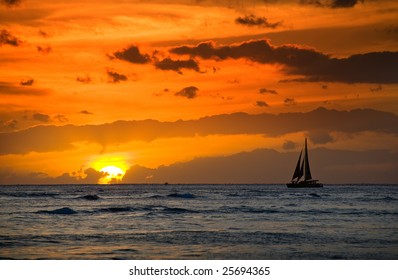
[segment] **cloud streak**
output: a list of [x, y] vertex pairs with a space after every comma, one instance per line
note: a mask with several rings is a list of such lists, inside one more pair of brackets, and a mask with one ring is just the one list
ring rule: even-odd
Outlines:
[[253, 26], [269, 28], [274, 29], [281, 26], [282, 24], [282, 22], [277, 22], [273, 23], [269, 22], [267, 18], [263, 17], [258, 17], [252, 14], [253, 15], [247, 15], [243, 17], [239, 17], [235, 19], [235, 23], [238, 24], [247, 26], [251, 27]]
[[[22, 81], [20, 85], [21, 86], [17, 86], [12, 83], [4, 82], [0, 82], [0, 95], [17, 95], [36, 96], [41, 96], [46, 95], [50, 93], [50, 91], [46, 89], [38, 89], [30, 86], [30, 80], [26, 81]], [[24, 83], [26, 84], [21, 84]]]
[[255, 40], [241, 43], [237, 45], [215, 46], [212, 42], [207, 42], [201, 43], [195, 46], [183, 46], [170, 49], [171, 53], [179, 55], [188, 55], [205, 59], [223, 60], [244, 58], [257, 63], [264, 64], [272, 64], [285, 66], [283, 70], [286, 74], [304, 76], [304, 78], [293, 80], [301, 82], [321, 82], [366, 83], [398, 83], [398, 71], [396, 66], [398, 63], [398, 52], [376, 52], [352, 55], [346, 58], [334, 58], [329, 55], [324, 54], [314, 49], [305, 48], [295, 45], [290, 45], [274, 46], [267, 40]]

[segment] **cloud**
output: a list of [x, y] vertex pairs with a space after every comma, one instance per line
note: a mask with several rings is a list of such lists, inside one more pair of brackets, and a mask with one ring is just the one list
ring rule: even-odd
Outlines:
[[110, 79], [110, 82], [113, 83], [119, 83], [121, 81], [126, 81], [128, 80], [127, 76], [126, 76], [122, 74], [120, 74], [111, 70], [107, 70], [107, 73]]
[[365, 1], [363, 0], [300, 0], [300, 3], [305, 4], [314, 5], [319, 7], [338, 8], [351, 8], [355, 6], [357, 4], [361, 2], [362, 3]]
[[1, 0], [0, 2], [5, 5], [9, 7], [18, 5], [19, 4], [23, 1], [21, 0]]
[[16, 47], [21, 45], [22, 43], [22, 41], [13, 35], [8, 32], [7, 30], [3, 29], [0, 33], [0, 46], [4, 44], [14, 46]]
[[39, 30], [38, 33], [41, 37], [46, 38], [50, 37], [50, 35], [46, 32], [42, 30]]
[[92, 78], [87, 74], [84, 76], [78, 76], [76, 79], [76, 81], [86, 84], [90, 83], [92, 82]]
[[68, 121], [68, 119], [66, 118], [67, 117], [61, 114], [58, 114], [54, 116], [54, 119], [58, 121], [63, 123]]
[[179, 96], [188, 98], [189, 99], [193, 99], [197, 97], [197, 94], [198, 88], [194, 86], [190, 86], [185, 88], [175, 93], [175, 96]]
[[50, 118], [50, 116], [45, 114], [37, 113], [35, 114], [33, 114], [33, 119], [41, 122], [49, 122]]
[[6, 82], [1, 82], [0, 80], [0, 95], [22, 95], [37, 96], [41, 96], [46, 95], [50, 93], [50, 91], [46, 89], [39, 89], [28, 86], [29, 84], [24, 85], [20, 84], [20, 86], [15, 86], [14, 84]]
[[22, 80], [20, 83], [20, 85], [25, 86], [32, 86], [34, 82], [34, 80], [30, 78], [31, 79]]
[[131, 45], [129, 47], [117, 52], [113, 53], [114, 57], [115, 58], [126, 61], [131, 62], [129, 63], [143, 64], [147, 63], [151, 61], [149, 55], [145, 54], [141, 54], [137, 46]]
[[300, 75], [305, 77], [293, 81], [308, 82], [333, 82], [356, 83], [398, 83], [398, 75], [396, 65], [398, 61], [398, 52], [376, 52], [361, 54], [357, 54], [344, 58], [334, 58], [329, 55], [324, 54], [314, 49], [310, 49], [295, 45], [290, 45], [274, 46], [267, 40], [255, 40], [241, 43], [237, 45], [228, 45], [217, 47], [211, 42], [207, 42], [201, 43], [196, 46], [183, 46], [170, 49], [170, 52], [179, 55], [188, 55], [205, 59], [211, 59], [220, 60], [245, 58], [251, 61], [263, 64], [274, 64], [284, 66], [282, 71], [289, 75]]
[[262, 101], [256, 101], [256, 104], [255, 105], [259, 107], [269, 107], [269, 106], [266, 102]]
[[330, 142], [334, 142], [335, 140], [330, 134], [328, 131], [324, 130], [312, 130], [307, 133], [307, 135], [313, 144], [325, 144]]
[[42, 54], [46, 55], [49, 54], [52, 50], [53, 49], [49, 46], [45, 47], [39, 46], [37, 46], [37, 51]]
[[264, 114], [252, 115], [244, 113], [237, 113], [226, 115], [217, 115], [194, 120], [170, 122], [161, 122], [153, 120], [131, 121], [120, 121], [98, 125], [84, 125], [80, 126], [72, 125], [59, 126], [47, 125], [37, 126], [17, 131], [0, 133], [0, 154], [25, 154], [33, 151], [38, 152], [63, 151], [74, 149], [77, 142], [95, 143], [103, 147], [136, 141], [144, 141], [148, 142], [158, 139], [177, 137], [188, 137], [216, 135], [259, 134], [275, 137], [292, 133], [322, 130], [332, 132], [338, 132], [351, 134], [365, 132], [383, 133], [398, 135], [398, 116], [392, 113], [378, 111], [370, 109], [357, 109], [349, 111], [343, 111], [329, 110], [322, 107], [309, 112], [303, 113]]
[[297, 103], [294, 98], [287, 98], [284, 100], [284, 104], [287, 106], [292, 106], [297, 104]]
[[379, 92], [383, 90], [382, 86], [380, 85], [379, 85], [376, 87], [370, 88], [370, 91], [373, 92]]
[[252, 14], [253, 15], [247, 15], [244, 17], [239, 17], [235, 19], [235, 23], [242, 25], [251, 26], [256, 26], [269, 28], [274, 29], [282, 25], [282, 22], [278, 22], [272, 23], [268, 22], [268, 19], [264, 17], [258, 17]]
[[86, 110], [83, 110], [79, 112], [82, 114], [87, 114], [88, 115], [93, 114], [93, 113]]
[[278, 94], [278, 92], [274, 90], [265, 88], [261, 88], [260, 90], [259, 88], [259, 93], [262, 94]]
[[195, 60], [191, 59], [187, 60], [173, 60], [169, 58], [166, 58], [161, 61], [159, 61], [155, 62], [155, 66], [157, 69], [166, 70], [171, 70], [176, 71], [180, 73], [181, 68], [182, 69], [190, 69], [194, 70], [198, 72], [200, 71], [198, 64]]
[[16, 129], [18, 125], [18, 120], [14, 119], [10, 119], [12, 120], [8, 120], [2, 123], [2, 127], [6, 128], [7, 129]]
[[297, 144], [295, 142], [287, 140], [287, 141], [284, 142], [282, 148], [285, 150], [292, 150], [296, 148], [297, 146]]

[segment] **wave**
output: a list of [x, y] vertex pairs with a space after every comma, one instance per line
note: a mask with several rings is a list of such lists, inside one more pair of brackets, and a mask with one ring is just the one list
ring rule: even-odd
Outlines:
[[281, 212], [279, 210], [275, 209], [265, 208], [267, 209], [262, 208], [258, 208], [243, 206], [239, 207], [221, 207], [219, 210], [224, 213], [236, 213], [234, 212], [241, 213], [263, 213], [268, 214], [277, 213]]
[[169, 194], [167, 197], [177, 198], [188, 199], [195, 199], [196, 197], [195, 195], [188, 193], [181, 194], [177, 193], [171, 193], [173, 194]]
[[68, 215], [77, 214], [78, 212], [68, 207], [65, 207], [61, 208], [53, 210], [43, 210], [36, 212], [39, 214], [46, 214], [63, 215]]
[[162, 211], [166, 213], [176, 214], [187, 213], [197, 213], [197, 211], [187, 209], [183, 208], [173, 208], [165, 207]]
[[176, 193], [171, 193], [165, 196], [159, 195], [153, 195], [147, 198], [154, 199], [171, 198], [188, 199], [194, 199], [197, 197], [193, 194], [189, 193], [182, 193], [184, 194]]
[[23, 198], [34, 198], [47, 197], [51, 197], [53, 198], [59, 196], [59, 194], [55, 193], [49, 193], [45, 192], [41, 193], [31, 192], [26, 193], [24, 192], [12, 192], [14, 193], [8, 192], [2, 192], [1, 191], [0, 196]]
[[76, 199], [82, 199], [86, 200], [93, 201], [101, 199], [99, 196], [95, 195], [83, 195], [85, 196], [81, 196]]
[[387, 196], [381, 199], [384, 201], [397, 201], [398, 199], [390, 196]]
[[192, 210], [183, 208], [173, 207], [161, 206], [157, 206], [149, 205], [151, 206], [133, 207], [112, 207], [97, 209], [93, 211], [89, 211], [89, 213], [111, 213], [132, 212], [146, 212], [149, 214], [165, 213], [170, 214], [193, 213], [197, 213], [197, 211]]
[[129, 212], [133, 212], [137, 210], [136, 208], [128, 207], [110, 207], [108, 208], [103, 208], [93, 211], [96, 212], [107, 212], [112, 213]]

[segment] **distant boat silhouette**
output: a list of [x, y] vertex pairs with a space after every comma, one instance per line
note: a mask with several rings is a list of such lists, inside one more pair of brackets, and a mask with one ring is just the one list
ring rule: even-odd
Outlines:
[[[307, 140], [305, 137], [304, 154], [303, 158], [302, 160], [303, 149], [300, 153], [298, 161], [292, 178], [291, 183], [287, 183], [287, 187], [290, 188], [319, 188], [323, 187], [323, 184], [319, 183], [318, 184], [318, 180], [313, 180], [311, 175], [308, 156], [307, 144]], [[303, 180], [299, 180], [303, 178]]]

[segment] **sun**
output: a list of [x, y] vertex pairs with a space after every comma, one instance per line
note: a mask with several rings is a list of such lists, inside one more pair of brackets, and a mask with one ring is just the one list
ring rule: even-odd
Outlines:
[[125, 174], [125, 171], [121, 168], [116, 166], [111, 165], [107, 166], [106, 166], [99, 170], [105, 174], [105, 176], [100, 179], [99, 182], [101, 184], [108, 184], [114, 182], [118, 182], [122, 179]]

